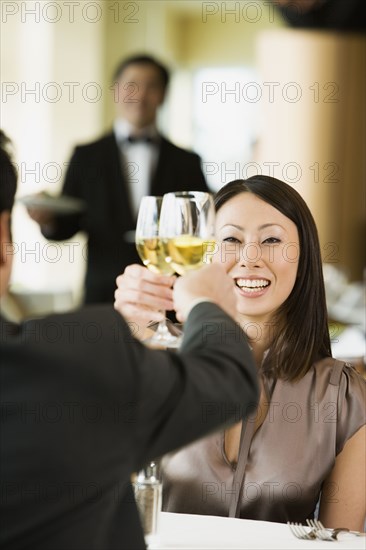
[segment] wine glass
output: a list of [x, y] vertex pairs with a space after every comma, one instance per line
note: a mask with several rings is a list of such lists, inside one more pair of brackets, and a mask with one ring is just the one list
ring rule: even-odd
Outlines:
[[164, 195], [161, 210], [159, 228], [161, 240], [165, 250], [167, 264], [176, 272], [181, 275], [191, 270], [196, 269], [209, 262], [216, 250], [216, 245], [214, 236], [215, 228], [215, 209], [212, 197], [209, 193], [194, 191], [169, 193]]
[[[166, 260], [166, 254], [165, 249], [159, 234], [159, 220], [163, 198], [156, 196], [146, 196], [142, 198], [139, 210], [135, 235], [135, 239], [137, 251], [144, 265], [153, 272], [168, 275], [174, 274], [174, 269]], [[180, 342], [180, 331], [173, 325], [170, 329], [167, 324], [167, 320], [165, 318], [158, 323], [154, 336], [144, 341], [154, 347], [167, 347], [174, 348], [179, 346]], [[171, 334], [173, 329], [175, 334]]]

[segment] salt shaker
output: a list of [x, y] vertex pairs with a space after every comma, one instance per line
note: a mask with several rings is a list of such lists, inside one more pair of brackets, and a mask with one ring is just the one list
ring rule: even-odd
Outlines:
[[158, 541], [158, 521], [162, 503], [162, 484], [158, 478], [157, 469], [157, 463], [151, 462], [139, 472], [134, 483], [134, 490], [136, 502], [138, 507], [145, 537], [145, 541], [148, 547], [152, 548]]

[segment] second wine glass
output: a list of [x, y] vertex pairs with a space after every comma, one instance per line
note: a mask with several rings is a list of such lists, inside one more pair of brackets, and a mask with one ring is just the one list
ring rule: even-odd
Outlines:
[[[135, 237], [137, 250], [140, 257], [145, 266], [150, 270], [155, 273], [170, 275], [174, 274], [174, 269], [166, 260], [166, 251], [161, 239], [159, 232], [160, 217], [163, 198], [156, 196], [146, 196], [142, 198], [139, 210]], [[179, 346], [181, 339], [178, 335], [171, 333], [167, 324], [165, 317], [157, 326], [156, 330], [151, 338], [144, 341], [153, 347], [167, 347], [174, 348]]]
[[162, 243], [165, 248], [166, 261], [178, 274], [182, 275], [191, 270], [196, 269], [211, 261], [212, 257], [216, 250], [215, 234], [215, 211], [213, 199], [209, 193], [195, 191], [170, 193], [164, 195], [161, 211], [159, 229]]

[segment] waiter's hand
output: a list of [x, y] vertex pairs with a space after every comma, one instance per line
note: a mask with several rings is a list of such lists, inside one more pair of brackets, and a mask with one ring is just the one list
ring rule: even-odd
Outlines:
[[[30, 217], [37, 223], [41, 226], [51, 226], [54, 222], [54, 213], [50, 210], [45, 209], [47, 208], [42, 208], [35, 206], [31, 207], [27, 207], [27, 211]], [[43, 198], [49, 196], [49, 194], [43, 191], [36, 194], [35, 197]]]
[[37, 223], [41, 226], [50, 225], [53, 223], [54, 219], [54, 214], [50, 211], [42, 208], [32, 207], [27, 207], [27, 211], [30, 217]]

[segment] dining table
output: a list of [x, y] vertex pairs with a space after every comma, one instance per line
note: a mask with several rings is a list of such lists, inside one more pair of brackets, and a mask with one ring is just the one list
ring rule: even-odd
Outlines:
[[340, 533], [337, 541], [307, 540], [296, 539], [286, 524], [272, 522], [203, 515], [195, 515], [160, 512], [158, 536], [147, 548], [160, 550], [205, 549], [210, 550], [223, 549], [227, 550], [234, 549], [269, 549], [314, 550], [318, 549], [339, 550], [354, 550], [366, 548], [366, 537], [353, 535], [348, 533]]

